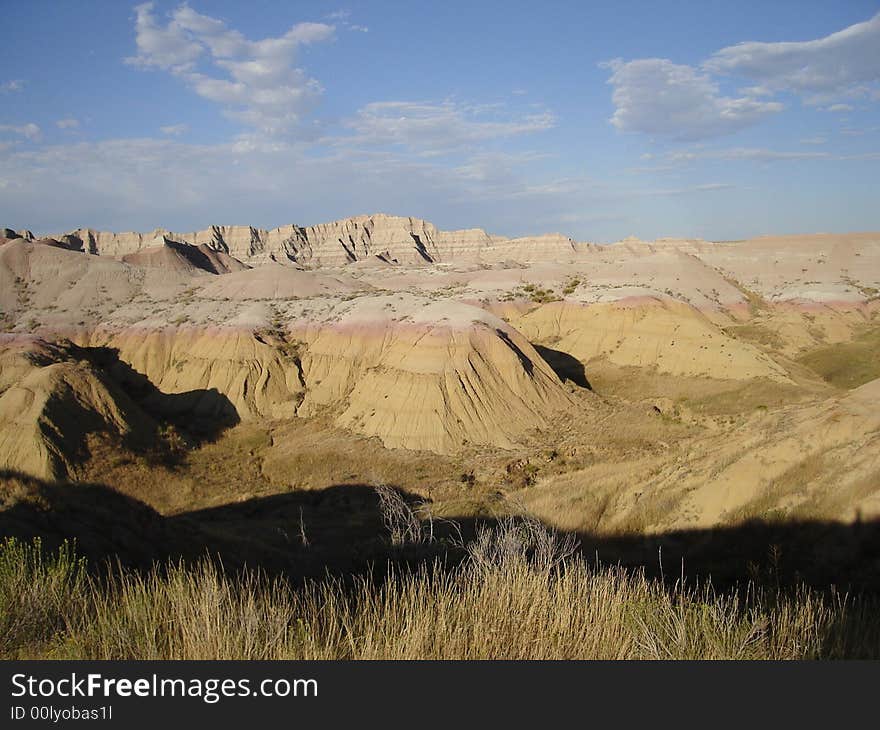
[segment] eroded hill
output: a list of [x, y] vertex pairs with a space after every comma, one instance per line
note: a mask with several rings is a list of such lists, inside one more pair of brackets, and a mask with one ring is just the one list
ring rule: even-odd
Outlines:
[[43, 478], [100, 482], [169, 514], [263, 496], [349, 484], [389, 483], [430, 500], [436, 515], [484, 515], [524, 509], [561, 528], [605, 532], [657, 532], [767, 519], [815, 518], [851, 521], [879, 515], [880, 234], [791, 236], [719, 243], [691, 240], [625, 241], [605, 246], [577, 243], [561, 235], [509, 240], [477, 230], [444, 232], [419, 219], [365, 216], [318, 226], [265, 229], [217, 226], [197, 233], [108, 234], [85, 229], [44, 239], [6, 229], [0, 242], [0, 466]]

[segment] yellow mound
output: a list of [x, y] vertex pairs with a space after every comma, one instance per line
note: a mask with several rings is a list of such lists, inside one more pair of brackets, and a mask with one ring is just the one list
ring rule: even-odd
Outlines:
[[704, 315], [689, 305], [677, 301], [645, 298], [628, 302], [585, 305], [565, 301], [546, 304], [512, 321], [531, 341], [552, 343], [553, 348], [563, 351], [584, 362], [601, 357], [621, 366], [656, 367], [657, 372], [687, 376], [705, 376], [722, 379], [739, 380], [760, 377], [783, 381], [788, 379], [784, 370], [755, 347], [727, 336]]
[[297, 351], [273, 334], [241, 328], [222, 328], [170, 327], [162, 330], [135, 327], [119, 331], [100, 328], [83, 341], [90, 347], [107, 347], [116, 350], [119, 358], [164, 394], [185, 396], [164, 401], [156, 406], [174, 415], [189, 413], [200, 416], [247, 420], [259, 417], [285, 418], [293, 416], [302, 397], [302, 385]]
[[155, 431], [156, 425], [137, 408], [126, 395], [88, 363], [75, 358], [66, 348], [31, 339], [3, 337], [0, 346], [0, 468], [19, 471], [45, 478], [57, 478], [70, 475], [83, 455], [86, 434], [97, 432], [110, 433], [120, 437], [146, 438]]
[[338, 410], [337, 423], [358, 433], [379, 437], [386, 446], [451, 453], [470, 443], [511, 448], [527, 430], [546, 427], [549, 414], [569, 404], [569, 396], [556, 375], [520, 333], [480, 308], [451, 302], [431, 303], [416, 297], [380, 297], [360, 300], [333, 325], [301, 327], [295, 334], [309, 345], [302, 363], [307, 390], [300, 414], [315, 415], [330, 407]]

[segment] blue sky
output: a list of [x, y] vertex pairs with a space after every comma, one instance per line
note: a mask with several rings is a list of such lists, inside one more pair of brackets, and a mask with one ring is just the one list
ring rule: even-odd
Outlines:
[[138, 5], [106, 0], [71, 3], [4, 0], [0, 12], [8, 44], [0, 70], [0, 225], [51, 234], [83, 226], [115, 230], [195, 230], [211, 224], [306, 225], [363, 213], [381, 212], [425, 218], [444, 228], [480, 227], [507, 236], [559, 231], [581, 240], [609, 241], [624, 237], [697, 236], [719, 241], [769, 233], [880, 230], [880, 3], [874, 2], [500, 2], [288, 2], [280, 0], [160, 2]]

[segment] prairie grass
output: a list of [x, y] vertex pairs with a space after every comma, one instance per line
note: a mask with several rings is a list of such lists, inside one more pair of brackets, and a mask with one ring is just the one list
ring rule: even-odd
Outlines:
[[838, 388], [849, 389], [856, 388], [880, 376], [880, 329], [874, 327], [865, 329], [854, 337], [851, 341], [824, 346], [814, 349], [798, 357], [798, 362], [810, 368], [825, 380]]
[[88, 590], [84, 561], [77, 559], [71, 545], [65, 544], [55, 554], [45, 555], [40, 542], [37, 538], [31, 545], [8, 539], [0, 547], [0, 656], [14, 655], [19, 649], [51, 642], [58, 633], [65, 631], [71, 612], [79, 612], [79, 603]]
[[228, 576], [217, 563], [206, 559], [193, 566], [170, 562], [144, 575], [109, 567], [102, 576], [89, 575], [69, 546], [52, 555], [42, 555], [41, 546], [8, 540], [0, 546], [0, 653], [5, 658], [143, 659], [815, 659], [880, 656], [880, 618], [872, 601], [801, 589], [788, 593], [752, 585], [720, 594], [709, 585], [691, 586], [647, 579], [642, 573], [592, 564], [575, 551], [576, 545], [531, 520], [509, 517], [462, 547], [465, 558], [453, 568], [435, 563], [413, 568], [392, 567], [379, 579], [367, 574], [344, 581], [330, 577], [296, 586], [253, 570]]

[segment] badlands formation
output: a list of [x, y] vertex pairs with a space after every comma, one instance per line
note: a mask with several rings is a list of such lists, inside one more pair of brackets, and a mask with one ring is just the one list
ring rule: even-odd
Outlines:
[[0, 230], [0, 468], [48, 480], [102, 482], [167, 514], [295, 490], [386, 481], [432, 501], [437, 513], [455, 516], [519, 507], [560, 528], [599, 533], [709, 527], [755, 518], [856, 520], [880, 517], [880, 233], [820, 234], [721, 242], [629, 239], [608, 245], [579, 243], [560, 235], [509, 239], [473, 230], [443, 231], [422, 220], [375, 214], [309, 227], [214, 226], [198, 232], [107, 233], [84, 228], [38, 240], [28, 231]]

